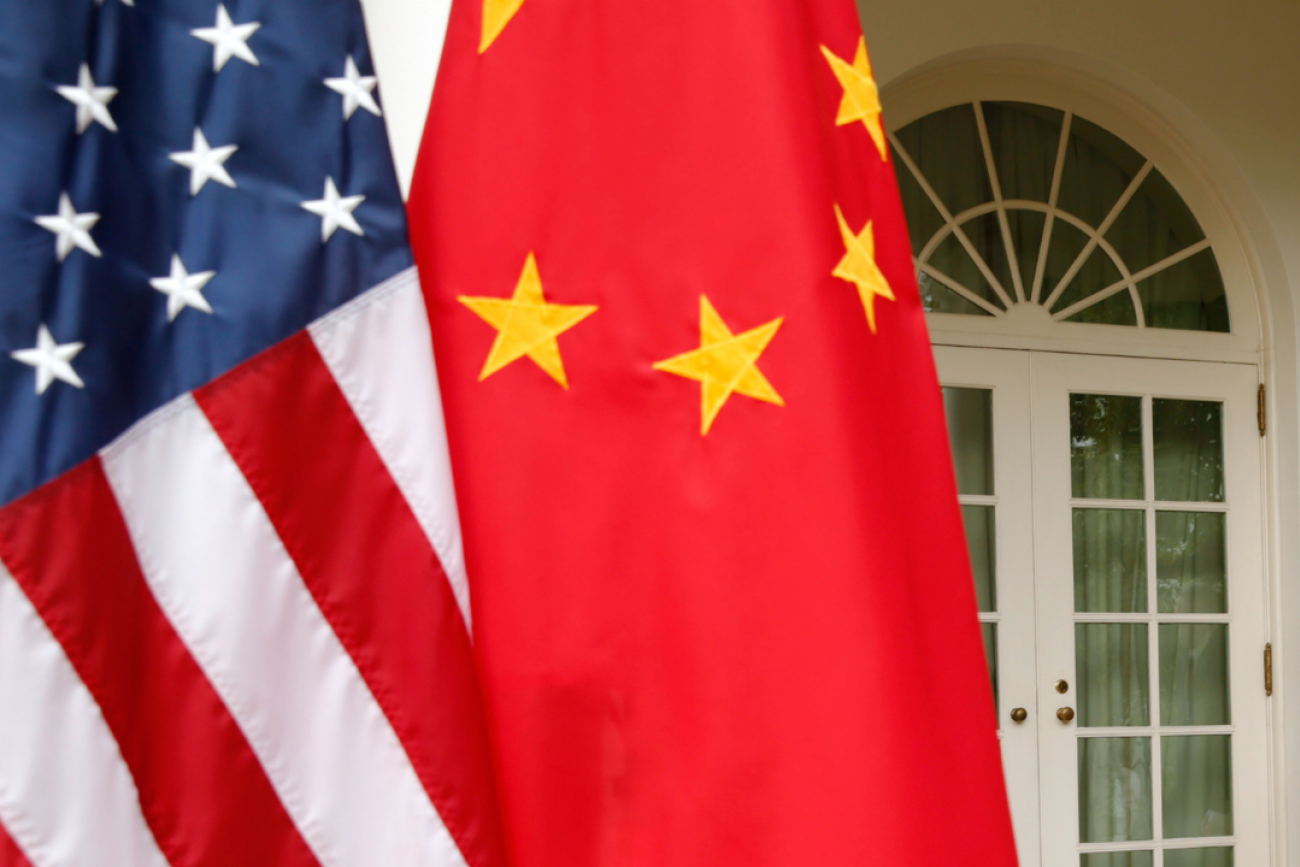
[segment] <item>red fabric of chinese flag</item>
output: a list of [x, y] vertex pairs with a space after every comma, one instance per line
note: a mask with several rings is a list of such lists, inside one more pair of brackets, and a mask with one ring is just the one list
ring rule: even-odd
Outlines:
[[428, 299], [474, 602], [474, 631], [513, 867], [847, 865], [1008, 867], [1015, 859], [991, 696], [936, 377], [874, 81], [852, 0], [456, 0], [410, 203], [413, 238]]

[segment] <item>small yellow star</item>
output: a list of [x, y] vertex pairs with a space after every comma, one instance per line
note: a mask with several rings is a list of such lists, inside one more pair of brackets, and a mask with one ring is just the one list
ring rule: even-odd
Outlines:
[[856, 285], [865, 310], [871, 332], [875, 334], [877, 330], [874, 302], [877, 296], [893, 301], [897, 300], [886, 278], [876, 262], [873, 223], [869, 221], [861, 232], [856, 234], [851, 230], [837, 203], [835, 211], [846, 252], [833, 271], [833, 275]]
[[706, 435], [716, 417], [733, 392], [781, 406], [785, 405], [781, 397], [758, 369], [756, 363], [783, 322], [783, 317], [734, 336], [707, 298], [702, 295], [700, 301], [700, 348], [653, 364], [656, 369], [701, 382], [702, 415], [701, 434]]
[[504, 29], [523, 4], [525, 0], [483, 0], [483, 9], [479, 55], [483, 54]]
[[834, 74], [844, 89], [844, 94], [837, 117], [837, 125], [845, 125], [861, 120], [876, 145], [882, 160], [888, 160], [888, 147], [882, 120], [882, 109], [878, 88], [874, 80], [864, 38], [860, 37], [855, 57], [852, 65], [837, 56], [823, 45], [821, 49], [831, 67]]
[[480, 382], [512, 362], [526, 355], [567, 390], [568, 383], [558, 345], [555, 338], [598, 310], [596, 306], [550, 304], [546, 302], [534, 254], [530, 252], [512, 297], [508, 299], [489, 297], [473, 297], [459, 296], [458, 300], [499, 331], [480, 375]]

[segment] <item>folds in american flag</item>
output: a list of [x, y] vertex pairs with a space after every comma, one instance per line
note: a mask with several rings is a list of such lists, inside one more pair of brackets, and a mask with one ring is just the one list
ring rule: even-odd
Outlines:
[[472, 652], [469, 602], [429, 333], [358, 0], [53, 0], [4, 3], [0, 40], [0, 865], [154, 867], [269, 865], [303, 867], [501, 867], [501, 844]]

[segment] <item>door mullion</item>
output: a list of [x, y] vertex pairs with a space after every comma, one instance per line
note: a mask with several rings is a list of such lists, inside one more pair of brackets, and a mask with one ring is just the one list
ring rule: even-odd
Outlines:
[[1159, 844], [1164, 839], [1163, 826], [1163, 763], [1161, 729], [1161, 699], [1159, 685], [1159, 629], [1156, 616], [1158, 609], [1158, 565], [1156, 553], [1154, 418], [1153, 397], [1144, 395], [1142, 402], [1143, 409], [1144, 495], [1145, 500], [1147, 592], [1148, 651], [1149, 655], [1148, 672], [1149, 709], [1151, 726], [1151, 799], [1153, 840], [1157, 843], [1154, 855], [1154, 867], [1163, 867], [1163, 851]]

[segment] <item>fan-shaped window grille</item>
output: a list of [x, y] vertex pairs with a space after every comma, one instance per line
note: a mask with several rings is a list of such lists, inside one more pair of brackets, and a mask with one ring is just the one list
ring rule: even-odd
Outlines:
[[898, 157], [896, 165], [927, 311], [1001, 317], [1015, 304], [1041, 305], [1056, 320], [1219, 332], [1230, 331], [1224, 282], [1209, 241], [1185, 202], [1153, 164], [1111, 133], [1067, 112], [1025, 103], [991, 102], [960, 105], [929, 115], [900, 130], [892, 139]]

